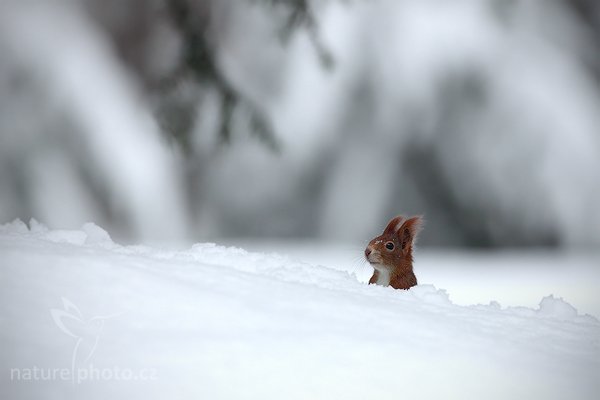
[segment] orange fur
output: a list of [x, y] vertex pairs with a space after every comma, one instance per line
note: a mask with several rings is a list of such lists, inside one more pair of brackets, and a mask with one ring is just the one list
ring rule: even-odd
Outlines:
[[390, 221], [381, 235], [370, 241], [365, 251], [365, 256], [374, 268], [374, 272], [368, 284], [379, 284], [385, 286], [391, 286], [396, 289], [408, 289], [413, 286], [417, 285], [417, 280], [413, 270], [413, 247], [422, 225], [422, 219], [419, 215], [406, 219], [402, 216], [397, 216]]

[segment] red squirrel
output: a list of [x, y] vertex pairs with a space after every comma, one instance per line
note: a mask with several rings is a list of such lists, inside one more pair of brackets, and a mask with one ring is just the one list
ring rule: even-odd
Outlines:
[[413, 258], [412, 253], [415, 240], [422, 226], [422, 217], [416, 216], [406, 219], [401, 215], [391, 219], [381, 235], [371, 240], [365, 250], [365, 256], [367, 261], [374, 267], [374, 272], [368, 284], [376, 284], [384, 286], [390, 286], [396, 289], [408, 289], [418, 284], [412, 267]]

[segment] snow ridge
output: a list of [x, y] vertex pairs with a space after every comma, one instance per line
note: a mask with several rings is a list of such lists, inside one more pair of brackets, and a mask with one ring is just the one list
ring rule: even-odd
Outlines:
[[181, 398], [280, 398], [282, 394], [294, 398], [398, 398], [393, 387], [403, 387], [403, 394], [425, 398], [435, 397], [454, 398], [542, 398], [592, 398], [599, 388], [597, 377], [600, 370], [600, 322], [592, 316], [579, 314], [571, 304], [552, 295], [543, 298], [538, 308], [502, 307], [497, 302], [468, 306], [453, 305], [448, 293], [431, 285], [419, 285], [405, 292], [363, 283], [349, 272], [308, 264], [282, 255], [257, 253], [207, 243], [180, 250], [143, 246], [122, 246], [113, 242], [107, 232], [91, 222], [76, 231], [52, 230], [32, 219], [29, 226], [18, 220], [0, 226], [1, 343], [10, 343], [0, 361], [0, 374], [29, 366], [86, 368], [72, 354], [73, 339], [59, 329], [51, 316], [65, 304], [76, 311], [82, 326], [92, 321], [102, 321], [102, 330], [96, 330], [86, 359], [95, 366], [129, 368], [135, 372], [150, 368], [156, 372], [151, 382], [103, 381], [80, 385], [51, 379], [43, 385], [10, 382], [0, 388], [1, 397], [41, 396], [48, 398], [76, 397], [103, 398], [116, 390], [120, 396], [158, 398], [174, 394]]

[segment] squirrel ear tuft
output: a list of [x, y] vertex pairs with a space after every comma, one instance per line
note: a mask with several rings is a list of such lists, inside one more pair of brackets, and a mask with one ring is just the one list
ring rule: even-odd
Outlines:
[[411, 249], [415, 242], [418, 234], [422, 228], [423, 220], [421, 216], [415, 216], [408, 219], [404, 222], [400, 228], [398, 233], [400, 238], [402, 250], [406, 252]]
[[403, 220], [404, 222], [404, 217], [401, 215], [399, 215], [390, 220], [388, 224], [384, 230], [383, 234], [388, 234], [397, 233], [402, 225]]

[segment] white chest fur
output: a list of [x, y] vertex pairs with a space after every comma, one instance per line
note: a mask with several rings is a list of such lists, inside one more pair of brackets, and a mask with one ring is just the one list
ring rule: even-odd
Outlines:
[[376, 283], [378, 285], [385, 286], [389, 286], [390, 282], [390, 275], [389, 271], [385, 270], [378, 270], [378, 277]]

